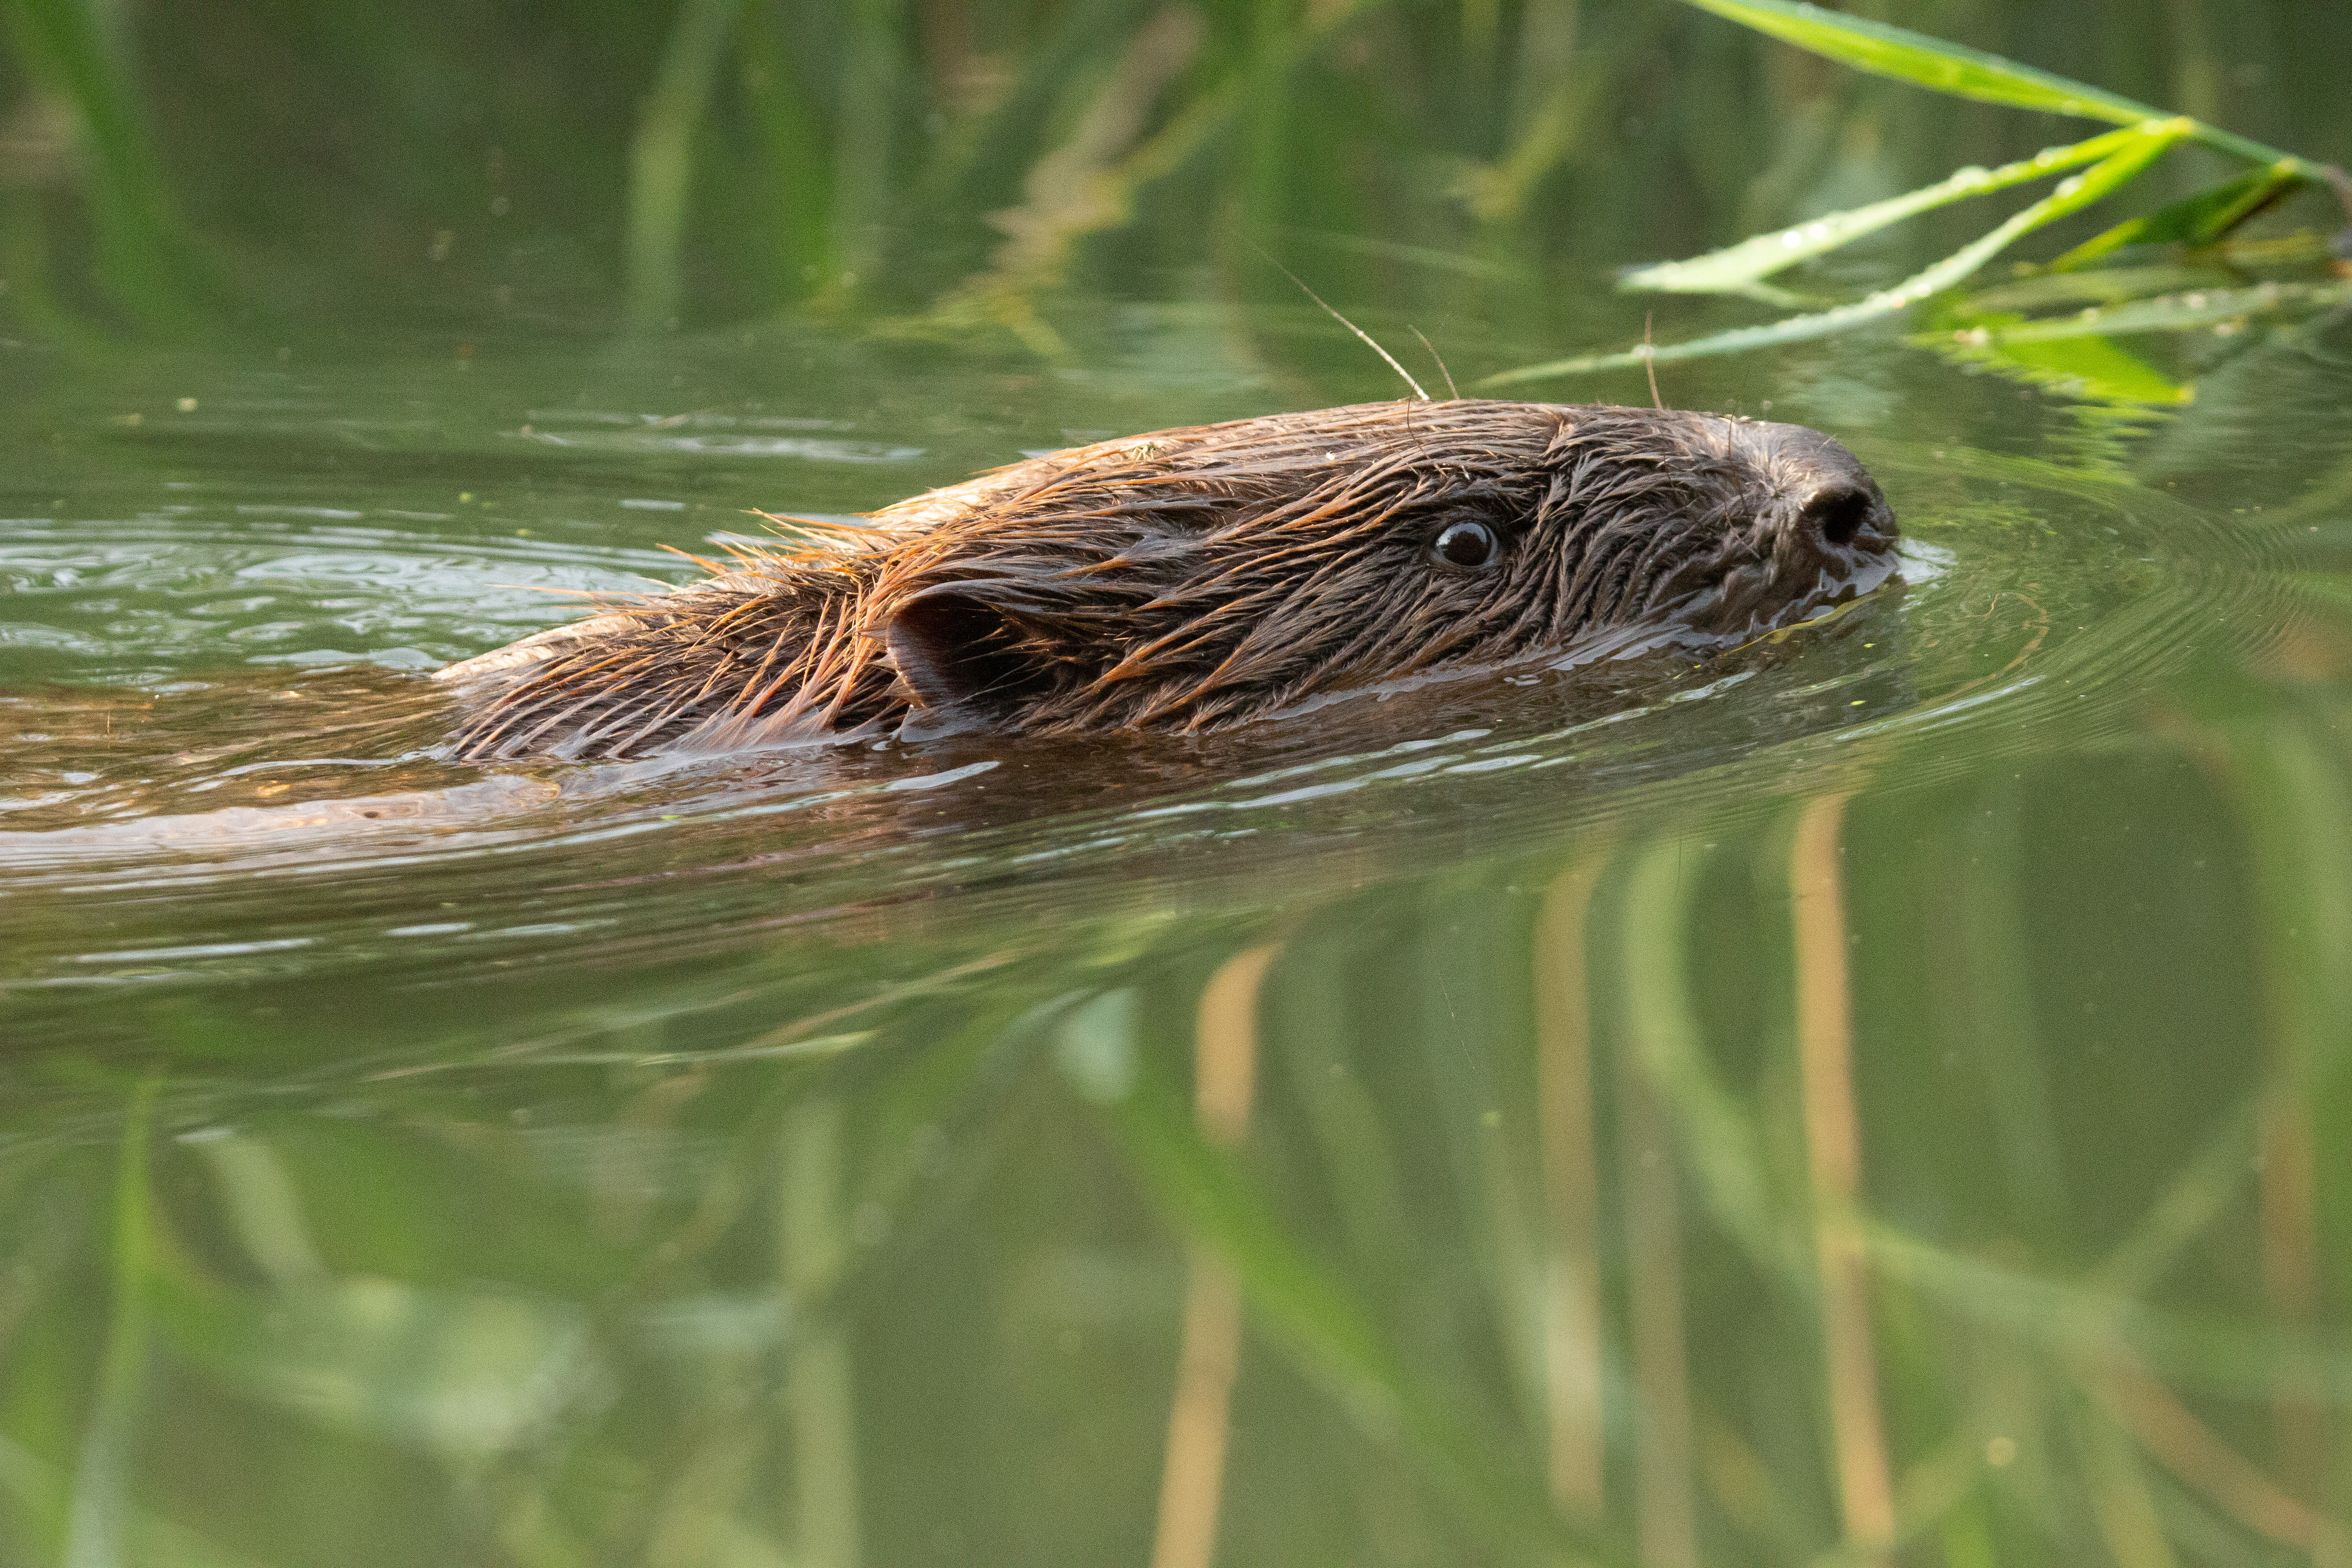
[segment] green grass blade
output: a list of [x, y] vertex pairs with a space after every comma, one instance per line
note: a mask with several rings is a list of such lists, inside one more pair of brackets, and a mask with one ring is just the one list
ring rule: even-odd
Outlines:
[[2063, 342], [2010, 344], [2003, 335], [2009, 325], [2021, 323], [2018, 317], [1990, 319], [1969, 327], [1914, 334], [1910, 342], [1943, 354], [1959, 363], [1977, 366], [2072, 397], [2123, 407], [2143, 405], [2175, 406], [2193, 401], [2193, 387], [2170, 379], [2103, 335], [2088, 332]]
[[2073, 315], [1983, 326], [1985, 342], [1996, 344], [2051, 342], [2081, 338], [2195, 330], [2289, 310], [2319, 310], [2352, 303], [2352, 282], [2309, 284], [2267, 282], [2243, 289], [2202, 290], [2126, 303], [2109, 308], [2092, 308]]
[[646, 99], [632, 146], [627, 227], [627, 315], [638, 330], [657, 330], [667, 325], [679, 307], [682, 292], [680, 262], [692, 176], [692, 146], [740, 7], [740, 0], [689, 0], [677, 18], [652, 90]]
[[1956, 327], [2003, 313], [2114, 305], [2170, 293], [2232, 286], [2232, 274], [2218, 268], [2169, 266], [2105, 268], [2061, 275], [2048, 272], [1974, 289], [1953, 301]]
[[1498, 373], [1479, 384], [1486, 387], [1601, 370], [1717, 355], [1819, 338], [1893, 315], [1961, 281], [2020, 237], [2095, 203], [2138, 174], [2154, 157], [2190, 132], [2192, 121], [2178, 119], [2152, 121], [2134, 129], [2107, 158], [2015, 215], [1977, 240], [1893, 288], [1843, 307], [1674, 344], [1568, 359]]
[[1368, 1431], [1391, 1436], [1437, 1490], [1502, 1545], [1508, 1560], [1578, 1561], [1604, 1567], [1628, 1561], [1612, 1542], [1559, 1515], [1517, 1455], [1496, 1444], [1425, 1385], [1348, 1289], [1303, 1249], [1261, 1191], [1228, 1153], [1210, 1145], [1196, 1129], [1190, 1098], [1112, 1025], [1111, 1033], [1064, 1064], [1082, 1093], [1104, 1110], [1106, 1127], [1141, 1188], [1180, 1235], [1217, 1253], [1234, 1268], [1258, 1325]]
[[1867, 1223], [1865, 1237], [1871, 1260], [1884, 1279], [1906, 1286], [1985, 1328], [2064, 1354], [2103, 1359], [2127, 1351], [2165, 1378], [2234, 1395], [2260, 1397], [2284, 1390], [2338, 1401], [2352, 1394], [2352, 1354], [2336, 1339], [2259, 1321], [2169, 1310], [2080, 1281], [2054, 1278], [1937, 1245], [1888, 1223]]
[[1690, 1185], [1717, 1224], [1738, 1244], [1759, 1268], [1810, 1288], [1809, 1257], [1780, 1221], [1754, 1120], [1707, 1056], [1681, 958], [1691, 912], [1689, 868], [1704, 853], [1689, 840], [1668, 837], [1644, 848], [1629, 876], [1620, 942], [1624, 976], [1627, 1044], [1676, 1129]]
[[1630, 289], [1695, 293], [1726, 292], [1738, 289], [1796, 263], [1817, 257], [1916, 214], [2040, 178], [2107, 157], [2139, 132], [2137, 127], [2105, 133], [2072, 145], [2048, 148], [2034, 156], [1989, 171], [1978, 167], [1963, 168], [1938, 183], [1896, 196], [1766, 234], [1692, 259], [1654, 264], [1624, 273], [1619, 286]]
[[1972, 100], [2130, 124], [2162, 117], [2164, 111], [2074, 80], [1896, 26], [1787, 0], [1687, 0], [1702, 9], [1862, 70]]
[[138, 1419], [147, 1394], [151, 1326], [150, 1205], [148, 1155], [160, 1079], [151, 1077], [139, 1083], [124, 1121], [117, 1168], [111, 1243], [112, 1301], [101, 1369], [74, 1478], [62, 1560], [68, 1568], [111, 1568], [130, 1560], [124, 1551], [132, 1506]]
[[185, 323], [194, 266], [148, 125], [143, 97], [132, 71], [87, 0], [22, 0], [0, 8], [1, 33], [29, 76], [71, 104], [87, 142], [89, 195], [97, 239], [96, 271], [102, 285], [119, 304], [152, 325], [167, 328]]
[[2308, 166], [2290, 159], [2266, 165], [2107, 230], [2059, 257], [2051, 265], [2055, 271], [2074, 270], [2128, 245], [2171, 243], [2196, 246], [2213, 243], [2312, 177]]

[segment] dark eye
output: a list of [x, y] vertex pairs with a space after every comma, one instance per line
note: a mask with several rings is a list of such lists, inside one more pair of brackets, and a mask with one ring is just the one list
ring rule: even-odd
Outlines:
[[1436, 538], [1433, 548], [1439, 559], [1455, 567], [1475, 568], [1486, 564], [1496, 553], [1498, 543], [1495, 531], [1485, 522], [1464, 521], [1448, 524]]

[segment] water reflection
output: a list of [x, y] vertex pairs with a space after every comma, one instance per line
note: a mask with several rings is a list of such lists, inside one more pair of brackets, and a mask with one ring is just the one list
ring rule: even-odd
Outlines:
[[[1312, 1551], [1685, 1563], [1824, 1550], [2098, 1551], [2187, 1536], [2243, 1553], [2340, 1552], [2320, 1459], [2352, 1369], [2325, 1324], [2315, 1098], [2341, 1065], [2344, 771], [2305, 721], [2277, 708], [2182, 727], [2172, 756], [2084, 755], [2009, 778], [1888, 772], [1863, 749], [1827, 791], [1698, 806], [1664, 829], [1590, 830], [1252, 919], [1160, 916], [1045, 944], [1000, 930], [998, 949], [833, 931], [828, 977], [810, 984], [811, 934], [776, 950], [775, 979], [644, 1017], [477, 984], [464, 1005], [512, 1008], [497, 1049], [295, 1062], [338, 1002], [289, 985], [219, 1006], [146, 1011], [170, 1062], [112, 1122], [18, 1113], [7, 1153], [12, 1342], [106, 1373], [74, 1404], [91, 1424], [16, 1428], [11, 1487], [32, 1540], [116, 1538], [198, 1556], [257, 1539], [279, 1553], [396, 1562], [475, 1540], [513, 1555], [618, 1552], [685, 1561], [984, 1560], [1044, 1554], [1291, 1562]], [[2249, 973], [2242, 955], [2249, 879], [2314, 933], [2280, 935], [2310, 963]], [[2135, 811], [2088, 826], [2068, 799], [2122, 786]], [[2063, 853], [2085, 876], [2035, 895], [2018, 869]], [[223, 1491], [211, 1467], [224, 1444], [274, 1482]], [[288, 1475], [343, 1489], [330, 1535]], [[18, 1074], [58, 1109], [108, 1098]], [[2177, 824], [2151, 861], [2130, 837], [2159, 814]]]

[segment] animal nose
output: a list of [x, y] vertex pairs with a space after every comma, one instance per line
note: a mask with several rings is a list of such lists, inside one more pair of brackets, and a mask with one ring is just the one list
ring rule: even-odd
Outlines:
[[1817, 485], [1799, 506], [1793, 523], [1807, 542], [1832, 552], [1850, 547], [1869, 523], [1877, 499], [1863, 487], [1843, 479], [1834, 479]]
[[1769, 479], [1778, 515], [1776, 550], [1790, 566], [1804, 561], [1853, 563], [1859, 555], [1883, 552], [1897, 533], [1893, 513], [1867, 470], [1843, 445], [1816, 431], [1797, 426], [1759, 423], [1745, 426], [1740, 432]]

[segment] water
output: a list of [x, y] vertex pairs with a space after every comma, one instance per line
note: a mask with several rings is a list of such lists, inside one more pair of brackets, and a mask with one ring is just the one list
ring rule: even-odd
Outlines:
[[[566, 322], [270, 321], [169, 347], [33, 323], [0, 352], [0, 1563], [2337, 1563], [2347, 1549], [2346, 1047], [2352, 1043], [2352, 330], [2339, 311], [2186, 348], [2195, 401], [2162, 414], [2066, 399], [1871, 337], [1675, 370], [1670, 399], [1822, 426], [1873, 467], [1906, 531], [1904, 583], [1827, 621], [1716, 660], [1665, 656], [1398, 689], [1208, 740], [946, 741], [582, 765], [451, 763], [432, 668], [576, 614], [578, 596], [684, 581], [768, 510], [840, 518], [1033, 452], [1126, 431], [1390, 395], [1381, 366], [1317, 311], [1141, 268], [1061, 293], [1061, 357], [851, 316], [694, 321], [648, 341]], [[1429, 315], [1373, 292], [1347, 303], [1391, 345], [1427, 327], [1464, 376], [1539, 357], [1465, 268]], [[1579, 333], [1630, 340], [1640, 313], [1584, 277]], [[1558, 394], [1643, 397], [1639, 378]]]

